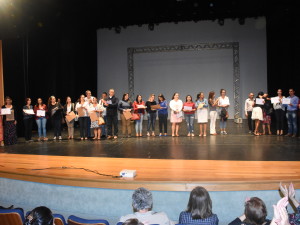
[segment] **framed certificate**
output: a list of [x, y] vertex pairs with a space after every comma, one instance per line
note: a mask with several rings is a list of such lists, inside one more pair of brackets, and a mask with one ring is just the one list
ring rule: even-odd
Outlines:
[[257, 97], [255, 103], [258, 105], [264, 105], [264, 99], [258, 98]]
[[39, 117], [45, 117], [45, 110], [37, 110], [36, 116], [37, 115]]
[[282, 104], [287, 104], [287, 105], [291, 104], [291, 98], [283, 98], [282, 100]]
[[1, 111], [1, 115], [10, 115], [11, 113], [11, 109], [9, 108], [2, 108]]
[[23, 109], [23, 112], [29, 115], [34, 115], [35, 114], [33, 110], [34, 109]]

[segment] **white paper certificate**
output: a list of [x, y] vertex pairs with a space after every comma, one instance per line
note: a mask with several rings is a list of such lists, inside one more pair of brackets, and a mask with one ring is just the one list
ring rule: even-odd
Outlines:
[[23, 109], [24, 113], [31, 115], [34, 115], [35, 114], [33, 110], [34, 109]]
[[137, 108], [142, 109], [146, 108], [145, 107], [144, 105], [137, 105]]
[[112, 101], [111, 100], [107, 100], [106, 103], [108, 104], [112, 104]]
[[271, 103], [274, 104], [276, 104], [280, 102], [278, 97], [272, 97], [271, 99]]
[[9, 108], [2, 108], [1, 111], [1, 115], [10, 115], [11, 113], [11, 109]]
[[184, 106], [184, 110], [188, 110], [191, 111], [192, 109], [192, 107], [190, 106]]
[[256, 104], [259, 105], [264, 105], [264, 99], [258, 98], [256, 98]]
[[37, 110], [37, 114], [36, 115], [40, 117], [45, 117], [45, 110]]
[[291, 99], [289, 98], [283, 98], [282, 100], [282, 104], [287, 104], [288, 106], [291, 102]]

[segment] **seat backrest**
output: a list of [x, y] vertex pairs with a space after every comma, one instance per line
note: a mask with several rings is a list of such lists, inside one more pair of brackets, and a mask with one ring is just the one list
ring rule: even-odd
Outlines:
[[67, 225], [67, 224], [64, 217], [62, 216], [64, 215], [58, 214], [53, 214], [54, 221], [55, 225]]
[[71, 215], [70, 217], [69, 215], [68, 221], [68, 225], [88, 225], [86, 224], [91, 225], [109, 225], [109, 222], [106, 220], [101, 219], [93, 220], [85, 219], [77, 217], [73, 215]]
[[24, 216], [24, 212], [20, 209], [0, 209], [0, 224], [3, 225], [23, 225], [23, 224], [25, 220]]

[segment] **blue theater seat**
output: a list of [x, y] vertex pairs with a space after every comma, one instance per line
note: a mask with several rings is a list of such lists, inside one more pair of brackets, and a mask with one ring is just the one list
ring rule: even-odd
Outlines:
[[23, 225], [24, 221], [25, 221], [24, 212], [20, 209], [0, 209], [0, 224], [3, 225]]
[[100, 219], [96, 220], [92, 220], [80, 218], [73, 215], [71, 215], [70, 217], [69, 215], [68, 221], [68, 225], [84, 225], [88, 224], [99, 225], [109, 225], [109, 222], [106, 220]]

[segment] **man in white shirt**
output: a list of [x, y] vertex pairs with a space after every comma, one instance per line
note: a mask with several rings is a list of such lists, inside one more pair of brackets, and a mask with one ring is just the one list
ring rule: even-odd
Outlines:
[[136, 218], [137, 219], [144, 224], [153, 224], [168, 225], [172, 225], [175, 223], [169, 219], [167, 215], [163, 212], [156, 212], [152, 211], [153, 201], [152, 197], [152, 193], [148, 190], [144, 188], [140, 188], [136, 189], [132, 196], [132, 206], [135, 212], [133, 214], [129, 214], [120, 218], [120, 222], [124, 222], [128, 219]]
[[245, 102], [245, 115], [248, 121], [249, 133], [251, 134], [254, 130], [254, 125], [253, 121], [251, 117], [252, 117], [252, 114], [254, 102], [254, 93], [249, 93], [249, 94], [248, 98], [249, 97]]

